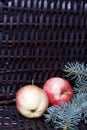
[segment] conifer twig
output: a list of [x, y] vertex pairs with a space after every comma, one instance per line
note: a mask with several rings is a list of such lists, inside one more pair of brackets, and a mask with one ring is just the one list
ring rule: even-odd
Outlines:
[[81, 65], [79, 62], [74, 62], [76, 63], [67, 63], [69, 64], [65, 65], [64, 70], [66, 72], [66, 76], [70, 79], [74, 81], [74, 87], [73, 85], [74, 92], [74, 96], [71, 102], [63, 104], [60, 106], [52, 106], [47, 109], [47, 114], [45, 114], [45, 118], [46, 120], [44, 121], [48, 122], [52, 121], [54, 123], [54, 127], [57, 128], [62, 128], [64, 130], [78, 130], [78, 125], [82, 119], [83, 117], [84, 122], [87, 123], [87, 64], [82, 63]]
[[80, 63], [76, 61], [76, 62], [67, 63], [64, 67], [64, 71], [68, 74], [65, 75], [70, 78], [71, 76], [73, 80], [74, 79], [75, 79], [79, 77], [79, 76], [86, 77], [87, 79], [87, 63], [86, 65], [83, 63], [80, 64]]

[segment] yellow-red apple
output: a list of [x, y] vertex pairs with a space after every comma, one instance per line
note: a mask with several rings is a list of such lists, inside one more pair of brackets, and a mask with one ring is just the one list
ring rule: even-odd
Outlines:
[[46, 93], [43, 89], [38, 87], [39, 86], [33, 85], [28, 85], [24, 86], [18, 90], [18, 92], [16, 94], [16, 105], [18, 110], [24, 117], [29, 118], [37, 118], [42, 116], [45, 112], [48, 107], [49, 103], [48, 97]]

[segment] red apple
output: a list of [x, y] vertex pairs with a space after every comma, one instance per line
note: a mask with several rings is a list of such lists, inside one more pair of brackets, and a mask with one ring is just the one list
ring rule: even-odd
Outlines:
[[43, 89], [38, 87], [39, 86], [31, 85], [27, 85], [25, 86], [21, 88], [20, 88], [16, 94], [16, 105], [18, 110], [24, 117], [31, 118], [37, 118], [43, 115], [43, 112], [44, 114], [47, 108], [48, 108], [49, 102], [47, 94], [45, 93]]
[[43, 90], [47, 93], [49, 100], [50, 105], [61, 105], [63, 103], [68, 102], [72, 99], [73, 95], [73, 90], [71, 84], [65, 79], [58, 77], [54, 77], [49, 79], [45, 82], [45, 83], [43, 87]]

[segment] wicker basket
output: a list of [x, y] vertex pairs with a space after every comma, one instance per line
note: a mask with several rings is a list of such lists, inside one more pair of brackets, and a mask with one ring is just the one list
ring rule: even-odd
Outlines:
[[[2, 105], [0, 105], [0, 130], [7, 130], [11, 129], [12, 130], [54, 130], [52, 123], [46, 124], [44, 122], [44, 117], [37, 119], [27, 119], [21, 116], [18, 112], [16, 108], [15, 103], [5, 104], [14, 98], [15, 98], [15, 94], [17, 90], [21, 87], [26, 84], [30, 84], [33, 78], [35, 83], [41, 87], [43, 87], [43, 83], [49, 78], [55, 76], [64, 76], [63, 69], [64, 65], [68, 62], [76, 61], [83, 62], [87, 62], [87, 8], [87, 4], [86, 0], [78, 0], [80, 1], [74, 0], [9, 0], [5, 1], [0, 1], [0, 102], [2, 102]], [[81, 126], [80, 130], [87, 130], [86, 126]]]

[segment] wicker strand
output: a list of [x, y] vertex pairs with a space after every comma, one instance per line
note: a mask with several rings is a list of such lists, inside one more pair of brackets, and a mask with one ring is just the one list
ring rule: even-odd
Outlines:
[[0, 105], [7, 105], [8, 104], [15, 103], [16, 99], [14, 98], [15, 99], [5, 100], [0, 101]]

